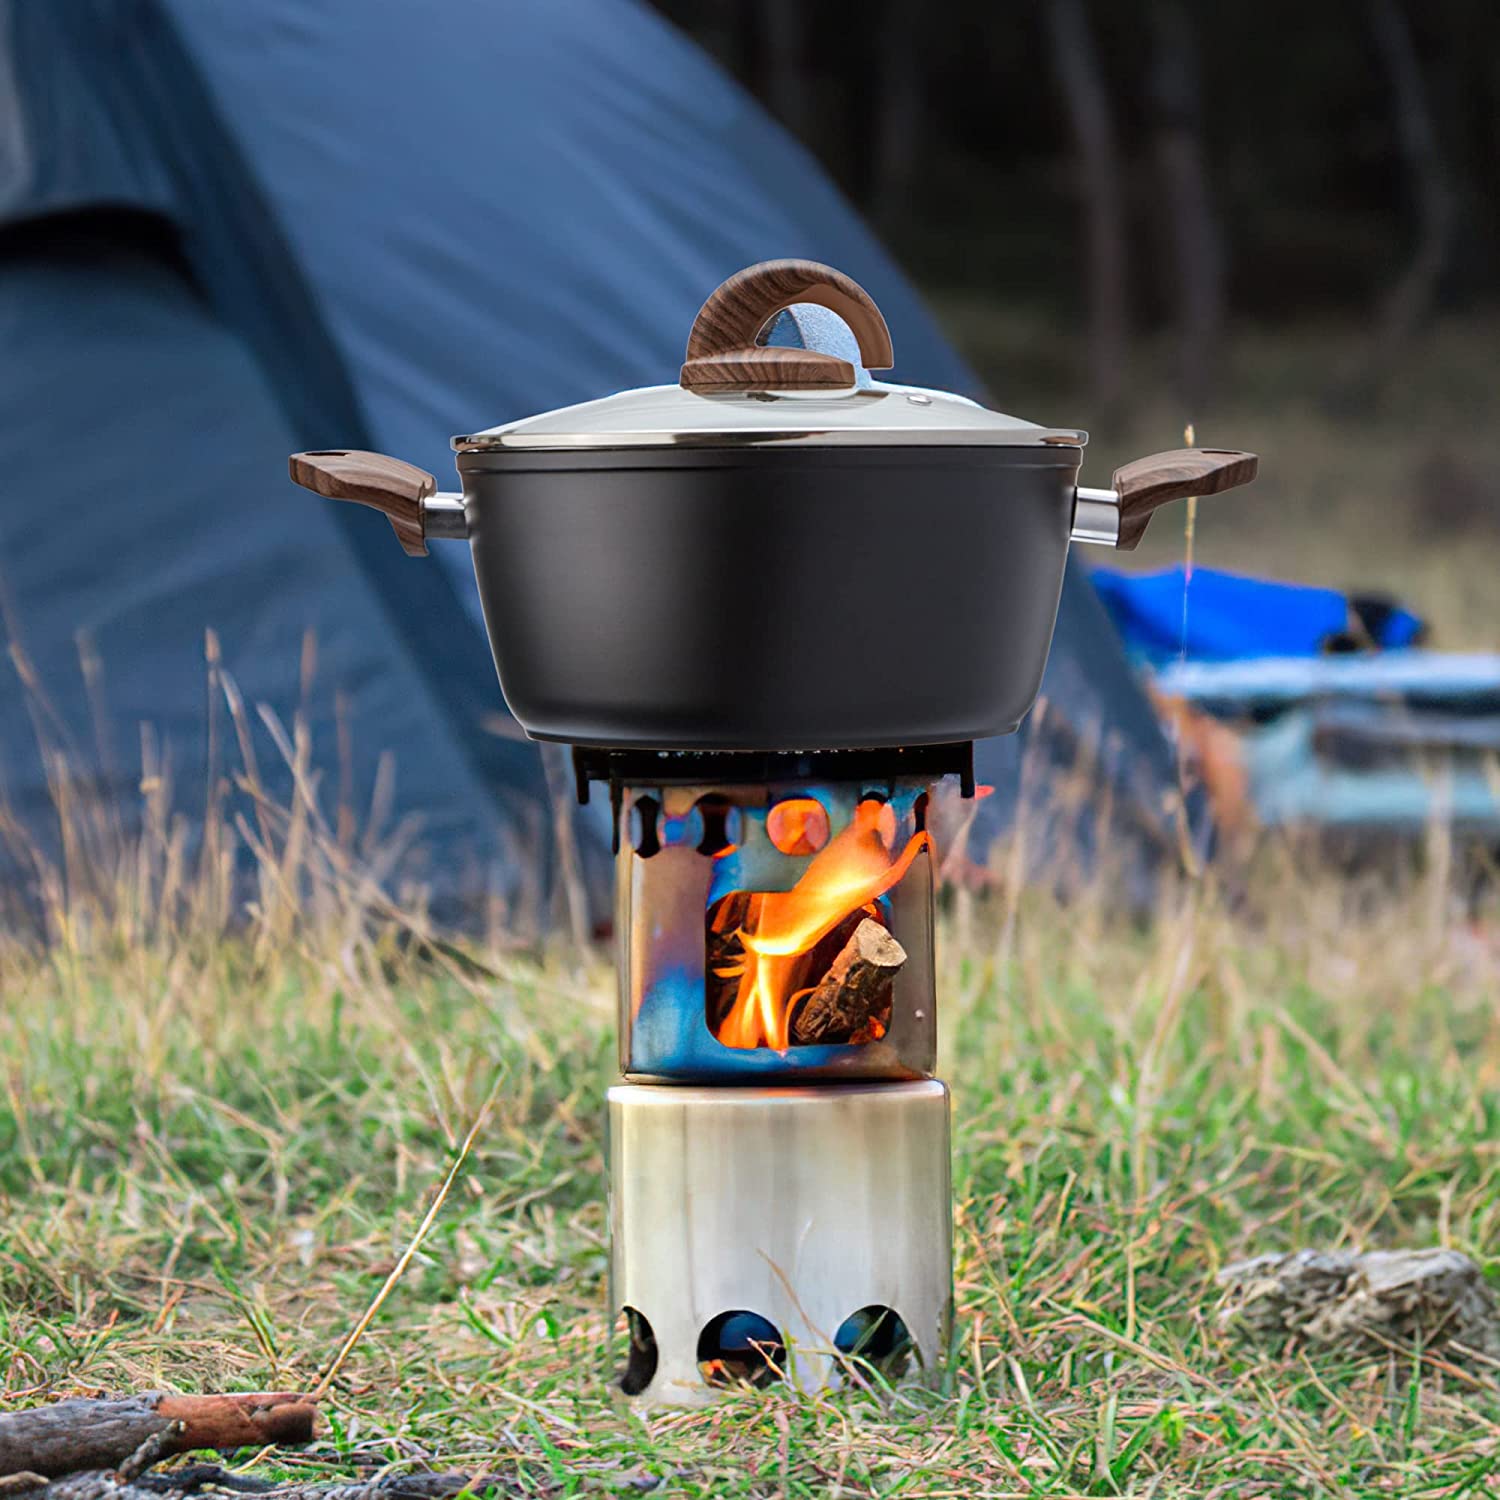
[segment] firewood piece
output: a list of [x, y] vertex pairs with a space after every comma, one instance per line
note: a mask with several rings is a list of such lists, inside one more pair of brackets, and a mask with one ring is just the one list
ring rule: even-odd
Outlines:
[[149, 1470], [176, 1451], [174, 1442], [182, 1430], [182, 1422], [174, 1421], [164, 1427], [148, 1435], [135, 1451], [120, 1463], [116, 1471], [118, 1478], [123, 1482], [129, 1483], [138, 1480]]
[[190, 1495], [206, 1489], [228, 1491], [242, 1494], [259, 1496], [281, 1487], [277, 1481], [231, 1470], [216, 1463], [198, 1462], [178, 1466], [162, 1473], [143, 1473], [132, 1482], [138, 1487], [154, 1491], [162, 1495]]
[[329, 1483], [305, 1483], [282, 1486], [267, 1492], [268, 1500], [449, 1500], [468, 1488], [481, 1492], [491, 1480], [488, 1476], [472, 1476], [461, 1473], [394, 1473], [371, 1479]]
[[[489, 1480], [458, 1473], [418, 1474], [388, 1474], [372, 1479], [345, 1481], [316, 1481], [278, 1485], [260, 1491], [266, 1500], [450, 1500], [467, 1489], [482, 1490]], [[197, 1486], [171, 1489], [172, 1471], [134, 1482], [123, 1481], [112, 1471], [93, 1471], [68, 1475], [27, 1492], [25, 1500], [162, 1500], [163, 1496], [203, 1495], [208, 1492]]]
[[290, 1393], [187, 1395], [156, 1392], [116, 1397], [69, 1399], [46, 1406], [0, 1415], [0, 1476], [29, 1472], [52, 1478], [88, 1470], [112, 1469], [138, 1453], [148, 1440], [162, 1438], [152, 1448], [162, 1456], [200, 1449], [234, 1450], [239, 1447], [306, 1443], [314, 1434], [315, 1405], [309, 1396]]
[[888, 1023], [894, 978], [907, 961], [906, 951], [884, 926], [868, 917], [859, 924], [823, 978], [797, 1010], [792, 1027], [793, 1042], [802, 1045], [847, 1042], [878, 1021], [882, 1028]]

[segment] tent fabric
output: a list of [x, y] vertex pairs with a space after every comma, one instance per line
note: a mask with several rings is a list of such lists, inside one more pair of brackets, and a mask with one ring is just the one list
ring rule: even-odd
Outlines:
[[[422, 811], [432, 842], [450, 847], [491, 794], [453, 735], [432, 733], [444, 715], [429, 674], [401, 654], [386, 600], [360, 574], [334, 508], [301, 506], [266, 483], [265, 466], [287, 452], [293, 432], [259, 366], [174, 269], [111, 223], [102, 232], [71, 221], [38, 252], [0, 261], [0, 342], [15, 360], [0, 431], [0, 460], [8, 474], [25, 476], [5, 496], [0, 585], [8, 636], [24, 654], [58, 719], [42, 721], [43, 736], [65, 748], [93, 747], [97, 729], [80, 666], [80, 643], [98, 653], [108, 723], [119, 741], [112, 765], [89, 760], [102, 793], [126, 808], [137, 800], [136, 726], [149, 724], [168, 750], [181, 808], [203, 807], [206, 706], [205, 632], [214, 629], [247, 704], [270, 704], [287, 725], [301, 705], [313, 731], [318, 765], [331, 769], [338, 761], [335, 693], [348, 697], [356, 733], [379, 738], [359, 747], [350, 803], [366, 808], [373, 793], [379, 748], [400, 747], [446, 795], [427, 799]], [[9, 800], [27, 826], [45, 831], [50, 797], [18, 677], [0, 677], [0, 772]], [[317, 639], [317, 674], [304, 706], [299, 678], [304, 637]], [[492, 670], [483, 659], [470, 696], [475, 718], [486, 708]], [[523, 780], [530, 753], [509, 784], [519, 796], [540, 794]], [[69, 308], [85, 310], [58, 339], [58, 320]]]
[[[519, 828], [534, 830], [545, 781], [537, 748], [506, 732], [465, 549], [449, 542], [414, 563], [370, 515], [310, 499], [285, 480], [286, 453], [299, 448], [371, 446], [427, 467], [452, 487], [448, 435], [675, 376], [688, 327], [705, 294], [740, 266], [769, 256], [802, 255], [838, 264], [871, 290], [896, 334], [896, 379], [977, 393], [976, 383], [890, 260], [803, 150], [688, 41], [636, 0], [452, 0], [440, 7], [367, 6], [356, 0], [261, 0], [223, 7], [178, 0], [0, 0], [0, 391], [9, 418], [0, 435], [9, 483], [0, 505], [0, 602], [71, 743], [89, 745], [96, 712], [77, 662], [80, 631], [94, 641], [103, 667], [96, 695], [121, 734], [117, 788], [128, 803], [138, 762], [124, 748], [143, 722], [170, 741], [181, 808], [204, 806], [204, 637], [212, 628], [247, 699], [287, 722], [304, 696], [299, 661], [308, 632], [316, 634], [319, 667], [305, 698], [317, 765], [337, 769], [357, 807], [371, 794], [383, 754], [395, 760], [397, 809], [424, 817], [435, 878], [498, 866]], [[1170, 758], [1087, 581], [1071, 568], [1045, 693], [1069, 720], [1109, 719], [1136, 779], [1155, 793], [1171, 781]], [[15, 673], [0, 673], [0, 770], [9, 799], [45, 831], [46, 782], [27, 697]], [[979, 751], [980, 774], [1009, 791], [1019, 745], [995, 741]]]

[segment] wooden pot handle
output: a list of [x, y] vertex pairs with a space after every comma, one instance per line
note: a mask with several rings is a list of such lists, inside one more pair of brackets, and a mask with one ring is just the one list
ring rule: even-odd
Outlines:
[[1215, 494], [1251, 482], [1256, 476], [1259, 461], [1255, 454], [1236, 450], [1184, 449], [1155, 454], [1132, 462], [1115, 471], [1112, 484], [1120, 499], [1118, 550], [1134, 550], [1143, 536], [1152, 512], [1163, 504], [1190, 496]]
[[679, 383], [698, 394], [742, 390], [844, 388], [855, 384], [855, 371], [849, 361], [813, 350], [765, 347], [756, 341], [774, 315], [798, 303], [817, 303], [841, 317], [855, 335], [865, 369], [887, 369], [895, 362], [889, 330], [875, 302], [855, 281], [829, 266], [807, 260], [787, 259], [758, 263], [729, 278], [703, 303], [690, 332]]
[[289, 461], [290, 478], [297, 484], [320, 495], [370, 506], [386, 514], [403, 549], [411, 556], [427, 556], [422, 501], [437, 492], [436, 477], [408, 463], [378, 453], [350, 450], [322, 450], [293, 454]]

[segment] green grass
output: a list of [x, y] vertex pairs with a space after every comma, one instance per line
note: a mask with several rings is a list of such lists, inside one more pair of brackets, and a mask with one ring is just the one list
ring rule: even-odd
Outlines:
[[1383, 1362], [1241, 1346], [1217, 1327], [1214, 1273], [1230, 1257], [1291, 1246], [1452, 1244], [1492, 1268], [1500, 1231], [1498, 955], [1493, 934], [1455, 912], [1437, 876], [1393, 894], [1300, 878], [1289, 862], [1263, 871], [1248, 902], [1186, 884], [1144, 930], [1111, 920], [1106, 902], [947, 903], [940, 1013], [955, 1107], [958, 1303], [952, 1355], [938, 1381], [801, 1398], [783, 1390], [737, 1393], [707, 1412], [634, 1415], [610, 1396], [601, 1096], [613, 1069], [612, 1002], [603, 954], [576, 973], [563, 956], [482, 951], [490, 976], [398, 932], [295, 925], [279, 944], [195, 944], [170, 933], [0, 951], [0, 1378], [9, 1401], [104, 1388], [311, 1387], [408, 1242], [468, 1129], [493, 1091], [488, 1119], [430, 1237], [334, 1383], [323, 1445], [309, 1454], [261, 1457], [258, 1472], [341, 1472], [357, 1461], [485, 1470], [503, 1493], [718, 1496], [1465, 1495], [1500, 1489], [1498, 1373], [1420, 1355]]

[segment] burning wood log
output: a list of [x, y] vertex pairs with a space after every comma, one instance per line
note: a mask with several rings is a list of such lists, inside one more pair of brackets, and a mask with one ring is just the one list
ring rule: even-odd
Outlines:
[[800, 1005], [792, 1022], [792, 1040], [799, 1045], [848, 1042], [882, 1036], [889, 1025], [893, 980], [908, 959], [905, 950], [884, 926], [868, 917], [861, 921], [823, 978]]
[[288, 1393], [185, 1395], [156, 1392], [116, 1397], [68, 1399], [51, 1405], [0, 1415], [0, 1477], [28, 1473], [47, 1478], [119, 1466], [150, 1442], [153, 1458], [202, 1449], [230, 1450], [251, 1446], [307, 1443], [314, 1435], [315, 1406], [310, 1396]]

